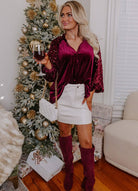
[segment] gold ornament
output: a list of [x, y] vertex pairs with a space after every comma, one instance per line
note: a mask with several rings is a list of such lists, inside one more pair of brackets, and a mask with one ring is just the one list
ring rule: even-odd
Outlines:
[[36, 13], [33, 9], [29, 9], [27, 12], [27, 16], [28, 16], [30, 20], [33, 20], [37, 14]]
[[28, 71], [27, 70], [23, 70], [23, 72], [22, 72], [24, 76], [27, 76], [28, 75]]
[[41, 0], [26, 0], [29, 4], [30, 2], [30, 5], [34, 7], [35, 8], [36, 8], [40, 9], [41, 7], [42, 5], [43, 7], [43, 2], [42, 4]]
[[34, 94], [30, 94], [30, 97], [33, 101], [35, 98]]
[[26, 124], [27, 120], [25, 116], [23, 116], [22, 118], [21, 116], [20, 122], [24, 124]]
[[38, 73], [34, 71], [30, 74], [30, 79], [34, 81], [38, 80], [39, 76], [38, 78]]
[[49, 49], [50, 49], [50, 44], [46, 47]]
[[31, 4], [32, 4], [36, 1], [34, 0], [27, 0], [25, 1]]
[[29, 45], [30, 50], [32, 51], [34, 45], [39, 45], [40, 43], [40, 41], [36, 40], [32, 40]]
[[27, 32], [27, 28], [22, 28], [22, 32], [25, 34]]
[[56, 12], [57, 8], [57, 6], [55, 2], [53, 1], [50, 2], [50, 7], [53, 12]]
[[24, 90], [27, 94], [29, 92], [29, 88], [28, 87], [24, 87], [23, 91]]
[[19, 92], [23, 91], [24, 87], [22, 84], [17, 84], [15, 88], [16, 91]]
[[49, 27], [47, 23], [44, 23], [43, 26], [43, 28], [48, 28]]
[[52, 34], [53, 32], [54, 36], [58, 36], [60, 33], [61, 32], [59, 27], [58, 26], [54, 26], [52, 30]]
[[31, 110], [27, 112], [27, 118], [30, 119], [34, 119], [36, 115], [36, 114], [35, 110]]
[[41, 131], [39, 130], [41, 129], [37, 129], [35, 132], [35, 137], [40, 141], [44, 140], [48, 137], [46, 135], [42, 135]]
[[27, 61], [23, 61], [22, 66], [25, 67], [29, 64], [28, 63]]
[[49, 123], [48, 121], [43, 121], [43, 123], [42, 123], [45, 128], [48, 127]]
[[27, 43], [26, 42], [26, 38], [27, 37], [24, 36], [20, 37], [19, 42], [23, 44]]
[[24, 107], [21, 109], [23, 113], [26, 113], [27, 112], [27, 108], [25, 107]]
[[49, 82], [48, 84], [49, 88], [53, 85], [53, 82]]
[[46, 16], [47, 14], [45, 10], [43, 10], [42, 13], [43, 16]]

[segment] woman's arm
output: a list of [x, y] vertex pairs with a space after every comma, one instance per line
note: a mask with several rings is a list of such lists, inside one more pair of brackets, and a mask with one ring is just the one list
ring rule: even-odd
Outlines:
[[104, 91], [103, 78], [103, 73], [102, 62], [101, 55], [101, 51], [99, 50], [98, 56], [99, 54], [99, 59], [95, 58], [94, 59], [93, 71], [92, 76], [91, 91], [95, 90], [96, 93], [99, 93]]

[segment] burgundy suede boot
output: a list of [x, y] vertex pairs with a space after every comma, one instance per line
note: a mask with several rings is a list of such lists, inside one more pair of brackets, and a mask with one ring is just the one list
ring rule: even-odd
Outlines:
[[59, 137], [59, 140], [60, 146], [63, 156], [65, 164], [65, 171], [66, 173], [64, 183], [64, 187], [66, 191], [70, 191], [72, 187], [73, 183], [73, 161], [72, 146], [72, 136], [67, 136], [69, 137]]
[[80, 145], [81, 157], [82, 162], [84, 169], [84, 177], [81, 187], [82, 185], [82, 189], [83, 187], [85, 191], [93, 191], [94, 183], [95, 183], [94, 172], [94, 147], [89, 149], [90, 148], [86, 149], [88, 148], [82, 148]]

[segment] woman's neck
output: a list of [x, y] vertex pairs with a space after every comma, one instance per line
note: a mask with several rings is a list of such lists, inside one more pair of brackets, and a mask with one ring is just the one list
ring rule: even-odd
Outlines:
[[74, 28], [75, 29], [67, 30], [65, 32], [65, 36], [67, 40], [76, 40], [78, 37], [78, 26]]

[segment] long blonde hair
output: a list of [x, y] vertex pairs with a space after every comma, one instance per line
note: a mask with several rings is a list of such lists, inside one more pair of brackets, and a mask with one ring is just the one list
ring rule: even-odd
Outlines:
[[60, 16], [62, 11], [65, 6], [69, 6], [71, 8], [73, 17], [76, 22], [78, 23], [79, 29], [79, 33], [78, 35], [82, 37], [87, 40], [87, 41], [93, 48], [95, 57], [99, 58], [98, 54], [99, 50], [99, 45], [96, 35], [94, 33], [90, 32], [87, 19], [85, 11], [83, 7], [79, 2], [75, 1], [68, 1], [64, 3], [60, 8], [59, 13], [59, 17], [58, 19], [60, 27], [62, 28], [61, 22], [60, 20]]

